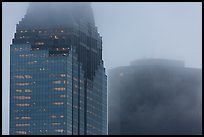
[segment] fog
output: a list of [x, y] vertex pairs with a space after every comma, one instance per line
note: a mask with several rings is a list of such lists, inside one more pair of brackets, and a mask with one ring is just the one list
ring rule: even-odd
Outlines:
[[128, 66], [120, 67], [113, 69], [109, 71], [109, 85], [108, 89], [109, 95], [109, 134], [135, 135], [181, 135], [202, 134], [202, 85], [201, 70], [199, 69], [186, 68], [182, 62], [173, 62], [173, 60], [157, 60], [149, 59], [147, 60], [139, 60]]
[[[107, 71], [110, 69], [121, 66], [127, 66], [133, 60], [141, 58], [162, 58], [182, 60], [185, 61], [186, 66], [189, 67], [202, 68], [202, 3], [129, 3], [112, 3], [100, 2], [94, 3], [93, 1], [92, 6], [95, 20], [95, 24], [98, 28], [98, 30], [103, 39], [103, 58]], [[2, 134], [8, 134], [8, 127], [9, 85], [9, 45], [10, 45], [15, 32], [16, 25], [25, 14], [29, 3], [11, 2], [7, 3], [3, 1], [2, 12], [2, 29], [3, 27], [2, 36], [2, 75], [2, 86]]]

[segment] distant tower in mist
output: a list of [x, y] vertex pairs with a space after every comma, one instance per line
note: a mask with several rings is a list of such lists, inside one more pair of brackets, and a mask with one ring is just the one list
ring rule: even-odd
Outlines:
[[98, 32], [94, 22], [93, 12], [90, 3], [65, 3], [31, 3], [24, 18], [17, 24], [15, 36], [10, 47], [10, 130], [10, 134], [58, 135], [97, 134], [107, 134], [107, 78], [102, 58], [102, 39]]
[[109, 126], [109, 134], [132, 135], [143, 135], [180, 134], [186, 135], [193, 134], [202, 134], [202, 72], [200, 69], [184, 67], [184, 62], [172, 60], [158, 59], [141, 59], [131, 63], [131, 65], [116, 68], [109, 71], [108, 96], [109, 116], [108, 120]]

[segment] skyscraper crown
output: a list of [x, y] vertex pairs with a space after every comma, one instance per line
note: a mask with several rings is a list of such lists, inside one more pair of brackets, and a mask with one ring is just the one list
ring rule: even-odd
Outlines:
[[50, 3], [52, 2], [47, 2], [39, 3], [34, 2], [30, 3], [25, 17], [22, 21], [18, 27], [21, 27], [21, 25], [25, 27], [31, 28], [52, 27], [66, 27], [72, 24], [81, 23], [86, 24], [95, 25], [94, 20], [93, 11], [92, 13], [91, 3], [87, 2], [81, 2], [77, 3], [71, 2], [56, 2]]

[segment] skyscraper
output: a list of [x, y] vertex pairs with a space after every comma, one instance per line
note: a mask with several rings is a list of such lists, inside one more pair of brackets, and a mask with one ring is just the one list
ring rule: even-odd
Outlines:
[[123, 66], [112, 69], [109, 73], [109, 92], [108, 96], [109, 100], [109, 115], [108, 120], [109, 126], [109, 134], [130, 135], [174, 135], [179, 134], [179, 135], [202, 134], [202, 69], [185, 67], [183, 61], [160, 59], [142, 59], [135, 61], [128, 66]]
[[49, 134], [47, 135], [62, 134], [74, 135], [81, 134], [107, 134], [107, 78], [102, 58], [102, 39], [98, 32], [94, 22], [93, 14], [90, 3], [65, 3], [31, 3], [24, 18], [17, 24], [15, 36], [10, 47], [10, 130], [10, 134], [33, 134], [38, 135]]

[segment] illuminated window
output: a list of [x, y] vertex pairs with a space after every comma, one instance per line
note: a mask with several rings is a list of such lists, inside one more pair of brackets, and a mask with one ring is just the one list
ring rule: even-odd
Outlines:
[[61, 84], [61, 81], [54, 81], [51, 83], [56, 84]]
[[16, 124], [16, 127], [25, 127], [30, 126], [30, 124]]
[[[36, 61], [30, 61], [32, 62], [28, 62], [28, 64], [34, 64], [38, 62]], [[35, 48], [38, 49], [40, 48]]]
[[49, 116], [52, 118], [57, 118], [57, 116], [53, 115]]
[[60, 118], [64, 118], [64, 115], [61, 115]]
[[35, 45], [44, 45], [44, 42], [36, 42]]
[[54, 102], [51, 104], [56, 105], [63, 105], [65, 103], [63, 102]]
[[61, 32], [64, 32], [62, 29]]
[[28, 79], [32, 78], [32, 76], [28, 75], [23, 76], [25, 75], [16, 75], [15, 78], [20, 79], [24, 79], [24, 78]]
[[33, 91], [29, 89], [25, 89], [25, 92], [31, 92]]
[[22, 51], [24, 49], [22, 48], [14, 48], [15, 51]]
[[66, 77], [66, 74], [60, 74], [61, 77]]
[[65, 131], [62, 129], [58, 129], [53, 131], [57, 132], [62, 133]]
[[58, 36], [55, 35], [54, 37], [55, 39], [59, 39]]
[[30, 117], [21, 117], [22, 120], [30, 120], [32, 118]]
[[29, 106], [31, 105], [26, 103], [24, 104], [16, 104], [16, 106], [22, 107]]
[[15, 117], [16, 120], [22, 119], [23, 120], [30, 120], [32, 118], [30, 117]]
[[28, 100], [32, 98], [29, 96], [14, 96], [15, 99], [20, 100]]
[[16, 131], [17, 134], [27, 134], [27, 132], [25, 131]]
[[54, 81], [51, 83], [56, 84], [62, 84], [60, 83], [66, 84], [66, 81], [62, 81], [58, 80], [59, 81]]
[[23, 92], [23, 90], [17, 89], [16, 88], [16, 92]]
[[61, 98], [65, 98], [67, 96], [65, 95], [60, 95]]
[[26, 80], [27, 79], [31, 79], [33, 77], [30, 75], [25, 75]]
[[40, 70], [45, 70], [45, 68], [40, 68]]
[[78, 81], [78, 79], [74, 77], [73, 79], [76, 81]]
[[28, 86], [30, 84], [28, 83], [16, 83], [17, 86]]
[[53, 126], [61, 125], [61, 123], [51, 123], [52, 127]]
[[15, 117], [16, 120], [19, 120], [21, 118], [19, 117]]
[[75, 88], [78, 88], [78, 85], [74, 85]]
[[54, 88], [54, 90], [61, 91], [65, 91], [65, 88]]
[[24, 76], [22, 75], [16, 75], [15, 78], [20, 79], [24, 79]]
[[23, 57], [28, 57], [30, 55], [26, 54], [21, 54], [18, 56]]

